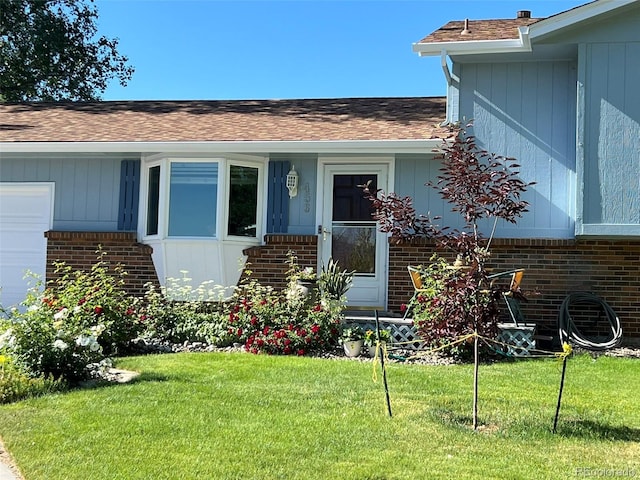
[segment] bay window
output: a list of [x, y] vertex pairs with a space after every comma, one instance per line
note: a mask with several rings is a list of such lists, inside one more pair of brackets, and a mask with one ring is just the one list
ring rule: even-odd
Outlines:
[[262, 190], [264, 159], [257, 160], [222, 158], [170, 158], [157, 156], [147, 160], [144, 198], [145, 202], [144, 222], [141, 227], [145, 237], [161, 239], [212, 239], [223, 240], [230, 237], [257, 240], [261, 232], [264, 194]]

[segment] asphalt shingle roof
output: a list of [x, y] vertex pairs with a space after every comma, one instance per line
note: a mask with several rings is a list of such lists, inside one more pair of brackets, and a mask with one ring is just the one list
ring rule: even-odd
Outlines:
[[582, 5], [577, 6], [549, 17], [535, 18], [519, 17], [504, 19], [468, 20], [469, 30], [467, 34], [462, 34], [465, 26], [465, 20], [451, 21], [428, 35], [417, 43], [421, 44], [451, 42], [478, 41], [493, 40], [506, 40], [519, 38], [518, 27], [529, 26], [535, 23], [558, 16], [567, 12], [577, 10], [586, 5], [597, 2], [599, 0], [593, 0]]
[[123, 101], [84, 103], [76, 102], [13, 104], [0, 104], [0, 142], [119, 142], [242, 141], [320, 141], [429, 139], [446, 137], [448, 130], [438, 125], [444, 120], [446, 99], [442, 97], [417, 97], [413, 98], [360, 98], [338, 99], [197, 101]]
[[523, 26], [528, 26], [540, 20], [539, 18], [515, 18], [513, 19], [477, 20], [469, 20], [469, 33], [462, 34], [465, 25], [465, 21], [451, 21], [422, 39], [417, 43], [430, 43], [453, 42], [488, 40], [519, 39], [518, 27]]

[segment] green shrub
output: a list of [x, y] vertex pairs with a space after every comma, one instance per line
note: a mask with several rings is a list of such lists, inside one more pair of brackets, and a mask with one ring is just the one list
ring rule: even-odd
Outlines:
[[48, 283], [48, 287], [43, 300], [51, 306], [61, 311], [66, 308], [69, 314], [65, 318], [66, 322], [80, 329], [85, 329], [99, 325], [102, 330], [98, 340], [106, 355], [111, 355], [127, 352], [130, 340], [137, 337], [143, 329], [137, 310], [138, 300], [130, 296], [125, 289], [125, 278], [127, 274], [122, 265], [116, 265], [111, 268], [105, 258], [107, 254], [99, 248], [97, 252], [97, 261], [88, 272], [76, 270], [62, 262], [55, 264], [58, 278]]
[[[225, 287], [205, 283], [194, 289], [190, 285], [191, 280], [184, 271], [182, 279], [168, 279], [165, 287], [158, 289], [149, 283], [144, 297], [138, 305], [138, 313], [145, 326], [144, 337], [175, 343], [200, 341], [217, 346], [225, 346], [239, 342], [251, 353], [294, 354], [303, 355], [311, 352], [333, 348], [336, 344], [345, 303], [345, 294], [350, 282], [341, 281], [340, 296], [333, 290], [317, 290], [306, 295], [298, 280], [310, 280], [313, 286], [316, 277], [311, 266], [301, 270], [294, 255], [290, 253], [287, 261], [289, 268], [287, 275], [288, 285], [284, 290], [278, 290], [261, 284], [252, 278], [250, 270], [245, 270], [245, 279], [227, 299]], [[334, 277], [343, 275], [334, 264], [331, 271]]]
[[306, 296], [296, 281], [305, 275], [316, 278], [311, 268], [300, 269], [293, 255], [289, 255], [288, 287], [280, 291], [250, 278], [250, 272], [246, 270], [246, 280], [236, 287], [229, 298], [225, 298], [225, 288], [205, 283], [193, 290], [185, 271], [182, 279], [169, 279], [163, 289], [157, 289], [152, 285], [147, 285], [147, 290], [138, 310], [145, 325], [145, 337], [177, 343], [200, 341], [217, 346], [225, 346], [235, 343], [243, 344], [246, 350], [254, 353], [293, 354], [303, 355], [315, 351], [332, 348], [336, 344], [345, 297], [337, 299], [332, 295], [323, 293]]
[[57, 381], [50, 377], [46, 378], [42, 377], [33, 377], [15, 365], [7, 355], [0, 355], [0, 404], [4, 404], [13, 402], [27, 398], [63, 390], [67, 387], [63, 381]]
[[139, 308], [140, 318], [145, 327], [143, 336], [150, 338], [177, 343], [181, 343], [185, 341], [199, 341], [214, 345], [229, 345], [230, 341], [225, 322], [221, 319], [224, 315], [224, 287], [205, 282], [193, 290], [190, 284], [191, 279], [183, 275], [182, 279], [167, 278], [166, 286], [159, 290], [152, 284], [146, 284], [146, 291]]

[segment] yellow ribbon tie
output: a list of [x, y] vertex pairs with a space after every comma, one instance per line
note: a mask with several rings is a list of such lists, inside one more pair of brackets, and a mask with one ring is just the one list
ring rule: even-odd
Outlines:
[[[380, 355], [384, 355], [385, 360], [388, 361], [388, 354], [386, 346], [386, 342], [376, 341], [376, 345], [375, 352], [373, 360], [373, 370], [372, 379], [376, 384], [378, 379], [377, 376], [377, 364], [380, 359]], [[382, 368], [386, 368], [386, 365]]]
[[571, 355], [572, 351], [572, 346], [566, 342], [564, 342], [562, 346], [563, 350], [562, 352], [555, 353], [555, 355], [559, 360], [563, 360], [570, 355]]

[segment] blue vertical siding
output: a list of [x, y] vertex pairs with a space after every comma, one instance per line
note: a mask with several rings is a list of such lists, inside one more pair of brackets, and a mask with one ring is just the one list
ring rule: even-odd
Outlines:
[[572, 61], [539, 61], [532, 62], [460, 64], [455, 69], [460, 72], [460, 119], [473, 120], [473, 131], [481, 147], [491, 152], [518, 159], [521, 178], [526, 182], [538, 182], [526, 192], [524, 199], [530, 203], [530, 211], [514, 225], [506, 223], [498, 226], [497, 237], [571, 238], [575, 233], [575, 133], [576, 64]]
[[32, 155], [24, 156], [3, 154], [0, 159], [0, 182], [27, 182], [50, 181], [55, 183], [53, 229], [58, 230], [101, 231], [116, 231], [118, 227], [119, 198], [122, 158], [101, 156], [96, 157], [76, 155], [61, 156], [45, 155]]
[[290, 199], [286, 188], [282, 192], [287, 195], [282, 200], [287, 202], [288, 214], [286, 220], [286, 230], [281, 233], [300, 234], [315, 234], [316, 230], [316, 206], [317, 184], [317, 154], [301, 153], [275, 153], [270, 155], [270, 163], [275, 162], [288, 162], [290, 168], [294, 166], [299, 176], [298, 193], [296, 197]]
[[581, 50], [585, 67], [581, 81], [584, 86], [584, 172], [583, 195], [583, 224], [624, 225], [640, 225], [640, 150], [637, 145], [640, 134], [640, 95], [637, 90], [640, 83], [640, 42], [588, 44]]
[[463, 226], [460, 215], [451, 211], [451, 205], [443, 200], [435, 189], [425, 185], [427, 181], [436, 180], [442, 166], [441, 160], [431, 154], [400, 154], [396, 156], [395, 169], [395, 193], [402, 197], [408, 196], [412, 198], [417, 214], [422, 215], [428, 215], [432, 218], [437, 217], [442, 217], [434, 222], [440, 225], [458, 228]]

